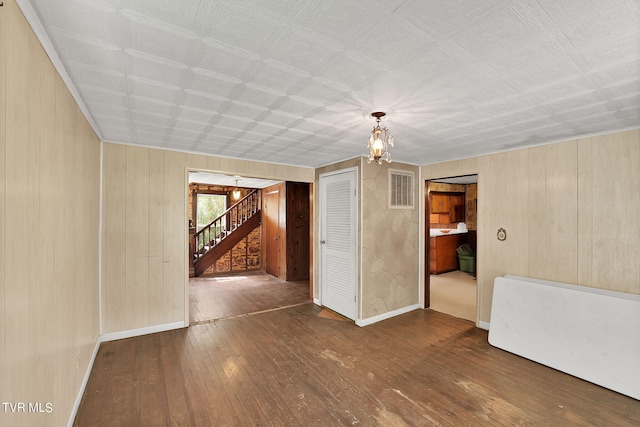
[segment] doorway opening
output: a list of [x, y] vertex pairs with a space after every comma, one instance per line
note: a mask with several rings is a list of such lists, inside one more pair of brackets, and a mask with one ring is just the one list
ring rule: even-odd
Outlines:
[[[211, 322], [219, 319], [241, 316], [308, 303], [313, 299], [310, 277], [311, 243], [311, 184], [286, 182], [205, 172], [189, 172], [188, 187], [189, 251], [189, 277], [187, 289], [189, 325]], [[286, 258], [287, 248], [293, 253], [307, 257], [303, 262]], [[276, 269], [268, 269], [267, 261], [275, 259]], [[274, 191], [280, 195], [275, 204], [272, 195]], [[275, 245], [265, 240], [269, 236], [275, 241]], [[306, 200], [307, 204], [297, 203], [299, 198]], [[308, 211], [301, 211], [301, 206], [306, 207]], [[296, 204], [293, 209], [287, 204]], [[291, 265], [287, 270], [287, 260]], [[306, 234], [299, 232], [306, 229]], [[306, 246], [306, 251], [300, 250]]]
[[476, 281], [477, 251], [477, 198], [478, 176], [474, 174], [462, 176], [433, 179], [426, 182], [425, 209], [425, 307], [460, 318], [477, 322], [477, 286]]

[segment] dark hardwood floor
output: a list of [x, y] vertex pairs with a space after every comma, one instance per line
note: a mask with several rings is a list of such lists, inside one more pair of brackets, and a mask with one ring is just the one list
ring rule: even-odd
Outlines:
[[225, 318], [260, 312], [267, 310], [300, 304], [310, 301], [309, 281], [288, 282], [266, 273], [260, 272], [248, 272], [224, 275], [204, 276], [189, 279], [190, 312], [189, 310], [190, 324], [195, 324]]
[[75, 423], [79, 426], [332, 426], [345, 425], [378, 426], [545, 425], [640, 426], [640, 402], [492, 347], [487, 343], [487, 332], [476, 328], [470, 322], [428, 310], [418, 310], [362, 328], [309, 303], [283, 309], [196, 325], [187, 328], [101, 344]]

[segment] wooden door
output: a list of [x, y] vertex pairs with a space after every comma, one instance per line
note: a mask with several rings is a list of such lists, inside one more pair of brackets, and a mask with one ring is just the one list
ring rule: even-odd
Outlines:
[[280, 215], [279, 208], [279, 191], [274, 191], [264, 194], [263, 215], [263, 223], [265, 235], [265, 268], [266, 272], [275, 276], [279, 277], [279, 261], [280, 257], [279, 250], [280, 246], [279, 243], [279, 219]]

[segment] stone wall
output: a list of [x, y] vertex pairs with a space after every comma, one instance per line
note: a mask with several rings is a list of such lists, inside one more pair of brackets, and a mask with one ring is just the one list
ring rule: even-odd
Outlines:
[[213, 274], [260, 270], [261, 266], [261, 225], [255, 229], [244, 239], [237, 244], [215, 263], [206, 270], [204, 274]]

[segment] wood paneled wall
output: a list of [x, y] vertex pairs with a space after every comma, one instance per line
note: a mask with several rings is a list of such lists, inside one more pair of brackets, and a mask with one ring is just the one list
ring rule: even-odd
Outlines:
[[[640, 129], [622, 132], [463, 160], [422, 166], [423, 179], [478, 173], [478, 256], [479, 321], [489, 322], [494, 277], [511, 274], [632, 293], [640, 295], [640, 221], [636, 218], [640, 208], [640, 172]], [[501, 226], [507, 230], [507, 241], [497, 241], [496, 232]]]
[[44, 410], [46, 402], [51, 404], [51, 413], [34, 413], [6, 411], [0, 407], [0, 426], [66, 425], [99, 338], [99, 197], [100, 143], [13, 0], [6, 0], [0, 10], [0, 246], [0, 343], [0, 393], [3, 402], [41, 403]]
[[314, 174], [313, 169], [231, 159], [132, 146], [104, 143], [103, 154], [103, 255], [102, 260], [103, 278], [102, 295], [103, 333], [118, 332], [178, 322], [189, 322], [186, 317], [188, 301], [185, 294], [188, 273], [187, 260], [188, 221], [187, 206], [187, 170], [200, 170], [262, 178], [313, 182]]

